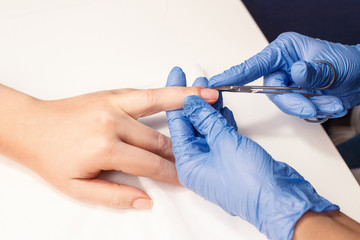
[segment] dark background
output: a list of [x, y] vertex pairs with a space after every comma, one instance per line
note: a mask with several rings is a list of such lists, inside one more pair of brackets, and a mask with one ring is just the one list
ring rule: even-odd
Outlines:
[[334, 42], [339, 42], [345, 44], [360, 44], [360, 0], [349, 0], [345, 1], [333, 0], [249, 0], [243, 0], [243, 2], [251, 14], [269, 42], [273, 41], [280, 33], [288, 31], [294, 31], [305, 35], [322, 39]]
[[[308, 36], [339, 43], [352, 45], [355, 44], [360, 44], [360, 0], [337, 1], [335, 0], [277, 0], [242, 0], [269, 42], [273, 41], [281, 33], [291, 31], [297, 32]], [[360, 134], [338, 145], [339, 151], [350, 168], [360, 167], [360, 152], [358, 149], [360, 142]], [[350, 128], [350, 120], [351, 108], [348, 114], [341, 118], [331, 119], [324, 123], [323, 126], [331, 138], [335, 130], [339, 126]]]

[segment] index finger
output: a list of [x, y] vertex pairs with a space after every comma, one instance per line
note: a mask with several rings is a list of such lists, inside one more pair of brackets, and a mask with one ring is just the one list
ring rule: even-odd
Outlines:
[[242, 63], [238, 65], [234, 66], [220, 74], [213, 76], [209, 81], [209, 86], [235, 85], [243, 85], [253, 81], [276, 70], [280, 68], [279, 64], [281, 56], [280, 56], [279, 52], [275, 51], [270, 44], [264, 50]]
[[173, 110], [182, 108], [182, 103], [185, 97], [192, 95], [196, 95], [201, 97], [205, 100], [211, 104], [215, 102], [218, 98], [219, 94], [217, 90], [209, 89], [201, 87], [165, 87], [167, 88], [149, 89], [138, 90], [126, 93], [120, 96], [117, 101], [122, 110], [131, 116], [136, 119], [163, 111]]
[[253, 81], [263, 76], [265, 76], [277, 70], [289, 70], [293, 63], [299, 60], [300, 50], [296, 48], [297, 42], [299, 42], [299, 34], [291, 33], [284, 33], [266, 47], [260, 52], [239, 65], [234, 66], [220, 74], [216, 75], [210, 79], [209, 86], [234, 85], [243, 85]]

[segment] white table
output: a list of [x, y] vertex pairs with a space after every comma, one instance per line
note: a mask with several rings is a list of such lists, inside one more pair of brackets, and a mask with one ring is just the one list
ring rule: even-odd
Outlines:
[[[4, 84], [42, 99], [57, 99], [105, 89], [131, 87], [138, 88], [163, 87], [168, 73], [174, 65], [182, 66], [191, 83], [198, 75], [204, 74], [209, 77], [253, 55], [266, 46], [267, 42], [242, 3], [236, 0], [168, 0], [101, 1], [97, 0], [31, 0], [0, 0], [0, 82]], [[189, 239], [264, 239], [265, 237], [249, 224], [238, 218], [229, 216], [218, 207], [204, 200], [187, 190], [149, 179], [135, 177], [113, 172], [106, 176], [113, 181], [130, 184], [144, 189], [154, 200], [154, 208], [150, 211], [116, 210], [81, 203], [64, 196], [31, 171], [4, 157], [0, 157], [0, 239]], [[273, 155], [275, 159], [289, 163], [314, 185], [319, 193], [333, 202], [339, 204], [344, 212], [360, 222], [360, 188], [320, 125], [310, 124], [300, 119], [282, 114], [265, 96], [239, 95], [226, 94], [225, 102], [234, 112], [240, 131], [255, 140]], [[164, 113], [141, 120], [168, 135]]]

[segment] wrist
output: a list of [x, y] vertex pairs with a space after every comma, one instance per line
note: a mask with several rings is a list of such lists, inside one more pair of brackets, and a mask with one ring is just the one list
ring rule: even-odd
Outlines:
[[294, 231], [293, 240], [312, 239], [320, 239], [318, 240], [327, 239], [325, 240], [334, 239], [346, 239], [350, 240], [354, 239], [358, 239], [360, 232], [360, 224], [355, 221], [339, 211], [325, 211], [321, 213], [313, 212], [308, 210], [301, 218], [297, 223]]
[[41, 101], [28, 95], [5, 86], [0, 84], [0, 95], [3, 100], [0, 104], [0, 115], [2, 116], [0, 119], [0, 153], [20, 162], [24, 161], [23, 152], [24, 154], [23, 144], [29, 136], [28, 134], [29, 130], [33, 124], [34, 115], [34, 110]]

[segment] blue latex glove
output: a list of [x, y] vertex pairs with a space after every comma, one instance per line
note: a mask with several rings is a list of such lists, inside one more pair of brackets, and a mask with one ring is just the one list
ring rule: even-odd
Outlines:
[[[167, 84], [166, 82], [166, 87], [170, 87], [174, 86], [185, 87], [187, 86], [186, 79], [186, 77], [184, 73], [181, 68], [177, 67], [174, 67], [171, 71], [168, 77]], [[219, 96], [218, 100], [211, 106], [215, 109], [225, 118], [230, 125], [234, 127], [237, 132], [237, 128], [238, 130], [233, 114], [227, 107], [223, 107], [223, 98], [221, 93], [219, 91]], [[204, 77], [199, 77], [194, 81], [193, 86], [208, 87], [208, 79]], [[195, 128], [194, 130], [196, 135], [200, 137], [200, 135]]]
[[314, 62], [314, 60], [323, 60], [328, 62], [333, 65], [336, 71], [336, 79], [334, 84], [327, 90], [320, 91], [329, 96], [318, 96], [308, 99], [299, 94], [269, 95], [270, 100], [274, 102], [280, 109], [286, 113], [304, 118], [317, 117], [323, 117], [331, 113], [333, 117], [339, 117], [345, 115], [348, 109], [356, 105], [360, 104], [360, 45], [351, 46], [328, 42], [312, 38], [295, 33], [284, 33], [271, 43], [261, 52], [239, 65], [235, 66], [224, 72], [211, 78], [209, 84], [210, 86], [231, 85], [243, 85], [263, 76], [264, 76], [264, 85], [269, 86], [300, 86], [306, 88], [314, 88], [323, 87], [329, 84], [333, 76], [333, 72], [329, 66], [323, 63]]
[[[313, 187], [298, 173], [287, 164], [273, 160], [271, 156], [261, 147], [250, 139], [239, 134], [217, 110], [200, 98], [195, 96], [189, 96], [184, 101], [184, 109], [167, 112], [168, 121], [178, 174], [181, 184], [210, 201], [220, 206], [230, 214], [239, 216], [253, 224], [270, 239], [290, 239], [293, 233], [293, 229], [297, 221], [306, 211], [310, 210], [318, 212], [328, 210], [335, 210], [339, 208], [317, 194]], [[185, 76], [174, 69], [169, 75], [167, 86], [185, 85]], [[197, 136], [194, 127], [201, 135]]]

